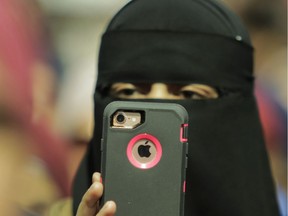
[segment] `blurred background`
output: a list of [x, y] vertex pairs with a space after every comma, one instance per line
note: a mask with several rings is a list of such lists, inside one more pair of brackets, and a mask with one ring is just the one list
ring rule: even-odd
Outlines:
[[[19, 211], [25, 215], [42, 214], [50, 205], [69, 196], [71, 192], [70, 187], [78, 165], [85, 151], [87, 144], [92, 136], [93, 124], [93, 93], [97, 75], [97, 57], [101, 36], [110, 18], [129, 0], [64, 0], [60, 1], [52, 0], [0, 0], [0, 149], [0, 169], [5, 177], [0, 179], [0, 205], [3, 210], [0, 215], [19, 215]], [[278, 198], [283, 215], [286, 215], [287, 201], [287, 2], [283, 0], [221, 0], [229, 7], [240, 15], [250, 32], [255, 50], [255, 69], [257, 80], [256, 93], [274, 178], [277, 186]], [[17, 202], [18, 209], [14, 207]]]

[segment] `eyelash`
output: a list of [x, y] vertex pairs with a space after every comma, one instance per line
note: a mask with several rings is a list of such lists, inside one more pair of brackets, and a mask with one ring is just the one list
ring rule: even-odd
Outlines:
[[192, 98], [196, 93], [192, 91], [186, 90], [182, 90], [184, 91], [180, 91], [180, 95], [181, 95], [185, 98]]
[[125, 88], [120, 90], [116, 93], [121, 95], [122, 94], [128, 96], [130, 96], [134, 94], [136, 90], [136, 89]]
[[182, 95], [184, 99], [205, 99], [205, 96], [201, 94], [191, 90], [182, 90], [181, 92], [180, 90], [180, 95]]

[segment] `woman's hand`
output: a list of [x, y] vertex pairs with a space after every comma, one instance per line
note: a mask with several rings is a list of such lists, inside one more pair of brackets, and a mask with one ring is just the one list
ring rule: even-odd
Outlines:
[[100, 209], [99, 206], [99, 200], [101, 197], [103, 193], [103, 186], [101, 182], [101, 177], [100, 173], [94, 173], [92, 178], [92, 182], [93, 182], [89, 189], [88, 189], [82, 198], [82, 200], [78, 207], [77, 214], [76, 216], [112, 216], [115, 214], [116, 210], [116, 204], [112, 201], [110, 201], [106, 202], [104, 206]]

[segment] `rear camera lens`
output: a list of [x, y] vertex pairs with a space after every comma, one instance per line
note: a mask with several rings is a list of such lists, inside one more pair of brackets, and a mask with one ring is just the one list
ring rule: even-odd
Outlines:
[[116, 118], [117, 122], [120, 123], [124, 123], [125, 121], [125, 116], [122, 114], [118, 114]]

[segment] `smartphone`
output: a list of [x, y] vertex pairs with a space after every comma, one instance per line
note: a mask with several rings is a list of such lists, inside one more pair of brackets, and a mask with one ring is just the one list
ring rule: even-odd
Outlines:
[[185, 187], [186, 183], [185, 178], [188, 158], [188, 114], [184, 107], [178, 104], [169, 103], [137, 102], [116, 101], [109, 104], [104, 110], [103, 129], [101, 148], [102, 153], [101, 164], [102, 181], [104, 186], [104, 193], [101, 200], [102, 205], [109, 200], [115, 201], [117, 205], [117, 216], [184, 216]]

